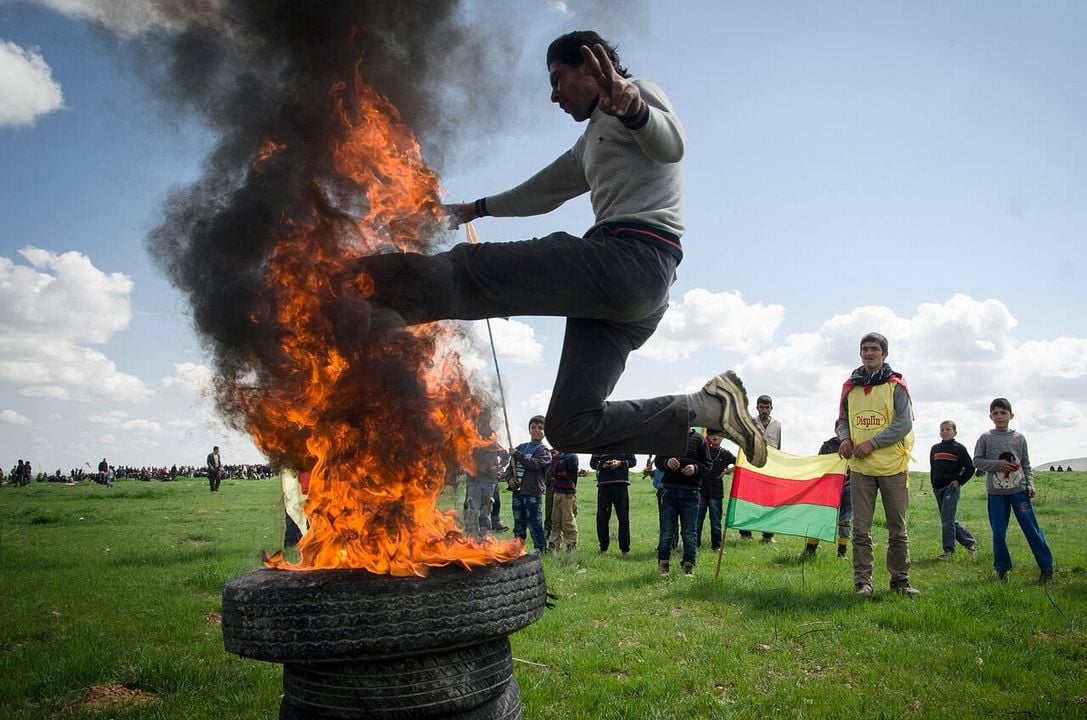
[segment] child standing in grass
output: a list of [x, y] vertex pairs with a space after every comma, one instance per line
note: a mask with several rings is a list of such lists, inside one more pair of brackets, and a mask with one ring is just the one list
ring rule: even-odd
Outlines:
[[993, 537], [994, 568], [1000, 580], [1005, 580], [1012, 564], [1006, 540], [1009, 516], [1013, 511], [1040, 569], [1040, 582], [1045, 583], [1053, 577], [1053, 557], [1035, 515], [1030, 500], [1035, 494], [1026, 438], [1019, 432], [1009, 429], [1009, 423], [1014, 416], [1010, 402], [1005, 398], [995, 398], [990, 405], [990, 416], [995, 428], [978, 438], [972, 462], [978, 470], [985, 471], [988, 496], [988, 514]]
[[975, 539], [964, 525], [957, 520], [956, 515], [962, 487], [974, 474], [975, 469], [967, 450], [962, 444], [956, 441], [957, 427], [953, 420], [944, 420], [939, 427], [940, 442], [932, 446], [930, 453], [930, 478], [941, 521], [943, 553], [937, 559], [945, 560], [951, 558], [955, 551], [956, 540], [971, 553], [975, 553], [978, 549]]

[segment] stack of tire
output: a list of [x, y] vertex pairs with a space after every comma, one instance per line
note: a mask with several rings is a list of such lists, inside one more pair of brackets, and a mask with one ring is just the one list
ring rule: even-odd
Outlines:
[[363, 570], [290, 571], [258, 569], [226, 584], [223, 594], [222, 628], [226, 649], [240, 656], [284, 664], [284, 694], [280, 710], [280, 720], [311, 720], [373, 718], [388, 720], [439, 718], [462, 720], [514, 720], [522, 717], [519, 687], [513, 675], [509, 634], [539, 619], [546, 605], [546, 584], [537, 556], [526, 556], [507, 564], [478, 567], [470, 571], [457, 567], [435, 568], [425, 578], [376, 575]]

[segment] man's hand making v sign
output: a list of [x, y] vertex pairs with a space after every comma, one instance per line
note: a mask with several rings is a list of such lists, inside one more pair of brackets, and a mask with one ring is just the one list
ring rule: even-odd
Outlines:
[[638, 87], [628, 79], [620, 76], [616, 71], [603, 45], [597, 44], [592, 47], [584, 46], [580, 48], [583, 57], [600, 90], [598, 107], [606, 114], [619, 117], [631, 117], [641, 110], [642, 100]]

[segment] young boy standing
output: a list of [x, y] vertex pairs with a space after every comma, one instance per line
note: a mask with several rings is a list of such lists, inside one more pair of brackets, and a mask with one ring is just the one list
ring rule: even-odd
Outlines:
[[972, 554], [978, 550], [977, 543], [967, 528], [957, 520], [956, 515], [962, 487], [973, 475], [975, 469], [967, 450], [962, 444], [956, 441], [957, 427], [953, 420], [944, 420], [939, 427], [940, 442], [932, 446], [930, 453], [930, 479], [941, 520], [943, 553], [937, 559], [947, 560], [954, 554], [956, 540]]
[[986, 471], [986, 484], [988, 495], [988, 514], [993, 536], [994, 567], [1000, 580], [1005, 580], [1012, 564], [1006, 540], [1009, 515], [1013, 511], [1040, 569], [1040, 582], [1045, 583], [1053, 577], [1053, 557], [1035, 516], [1030, 500], [1035, 494], [1026, 438], [1020, 433], [1009, 429], [1009, 423], [1014, 416], [1010, 402], [1005, 398], [995, 398], [990, 405], [990, 416], [995, 428], [979, 438], [975, 448], [973, 463], [977, 469]]

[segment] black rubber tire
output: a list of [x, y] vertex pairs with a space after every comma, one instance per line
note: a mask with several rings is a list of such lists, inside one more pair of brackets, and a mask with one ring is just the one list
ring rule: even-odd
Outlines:
[[377, 575], [361, 570], [288, 571], [260, 569], [229, 582], [223, 590], [222, 631], [227, 650], [246, 657], [284, 663], [344, 660], [361, 660], [414, 655], [435, 650], [478, 644], [487, 639], [505, 636], [534, 622], [543, 614], [546, 598], [546, 585], [538, 556], [524, 556], [510, 563], [485, 566], [468, 571], [458, 567], [434, 568], [426, 578]]
[[512, 678], [512, 660], [508, 636], [473, 646], [424, 655], [359, 662], [288, 664], [284, 666], [284, 690], [291, 703], [322, 717], [335, 718], [353, 718], [361, 716], [383, 720], [412, 720], [416, 718], [443, 717], [475, 708], [500, 695]]
[[[514, 677], [505, 687], [499, 695], [480, 705], [464, 712], [445, 716], [413, 716], [422, 720], [428, 717], [443, 717], [443, 720], [522, 720], [523, 714], [518, 683]], [[326, 715], [317, 710], [297, 705], [285, 696], [280, 705], [279, 720], [343, 720], [340, 716]], [[359, 710], [355, 715], [341, 716], [353, 720], [374, 717]]]

